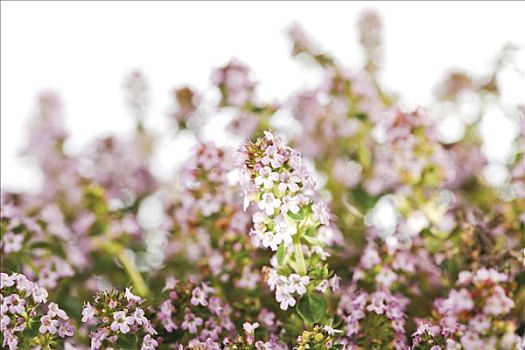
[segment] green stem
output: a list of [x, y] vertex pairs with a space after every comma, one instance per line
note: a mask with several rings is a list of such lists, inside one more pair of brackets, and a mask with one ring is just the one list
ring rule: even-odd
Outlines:
[[132, 281], [133, 285], [136, 289], [138, 296], [146, 297], [149, 293], [149, 289], [142, 276], [138, 270], [135, 264], [124, 251], [123, 249], [118, 252], [117, 256], [119, 260], [128, 274]]
[[301, 245], [300, 240], [298, 240], [294, 242], [295, 256], [295, 260], [298, 274], [305, 276], [307, 272], [304, 258]]
[[146, 297], [150, 292], [148, 287], [141, 274], [138, 270], [136, 265], [129, 257], [125, 252], [123, 246], [115, 242], [111, 242], [99, 240], [95, 240], [95, 244], [99, 246], [107, 253], [116, 256], [122, 265], [124, 269], [130, 278], [132, 283], [136, 290], [136, 292], [139, 296]]

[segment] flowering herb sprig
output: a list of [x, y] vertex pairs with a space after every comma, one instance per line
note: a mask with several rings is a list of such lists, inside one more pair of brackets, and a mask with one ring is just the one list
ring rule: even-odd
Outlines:
[[319, 294], [330, 288], [337, 292], [339, 279], [330, 272], [325, 262], [329, 255], [325, 249], [325, 243], [321, 227], [329, 226], [329, 215], [327, 207], [316, 195], [314, 181], [302, 160], [300, 153], [284, 145], [282, 140], [268, 131], [265, 135], [253, 143], [246, 143], [244, 151], [244, 174], [247, 178], [246, 189], [246, 200], [253, 203], [254, 211], [253, 218], [254, 226], [250, 234], [255, 245], [275, 252], [271, 267], [265, 268], [267, 283], [274, 292], [281, 309], [285, 310], [296, 305], [296, 298], [302, 298], [297, 309], [304, 320], [310, 323], [318, 323], [326, 318], [326, 302]]
[[232, 339], [236, 333], [236, 327], [232, 320], [232, 307], [218, 296], [216, 290], [205, 282], [197, 283], [191, 279], [184, 283], [174, 278], [168, 278], [162, 292], [167, 293], [167, 298], [160, 303], [156, 312], [155, 324], [159, 332], [161, 342], [172, 343], [180, 347], [201, 348], [215, 348], [220, 347], [222, 340], [226, 338]]
[[515, 334], [516, 326], [515, 322], [509, 315], [515, 304], [512, 298], [512, 285], [508, 274], [489, 268], [482, 268], [475, 271], [463, 271], [459, 274], [455, 289], [450, 290], [448, 297], [435, 300], [435, 312], [436, 322], [432, 323], [427, 320], [422, 320], [413, 336], [413, 349], [425, 349], [430, 345], [434, 345], [436, 350], [445, 348], [454, 345], [466, 350], [477, 349], [517, 349], [520, 345], [521, 339]]
[[98, 293], [93, 300], [93, 304], [86, 302], [82, 310], [82, 322], [87, 323], [91, 329], [90, 337], [91, 341], [91, 349], [127, 348], [131, 349], [152, 350], [157, 348], [158, 343], [155, 337], [157, 332], [152, 326], [150, 321], [146, 316], [145, 310], [141, 306], [143, 300], [131, 292], [131, 288], [126, 288], [125, 292], [117, 290], [103, 291]]
[[0, 325], [2, 336], [2, 346], [11, 350], [22, 348], [36, 348], [48, 350], [57, 348], [67, 338], [73, 336], [75, 329], [65, 311], [59, 308], [58, 304], [48, 301], [48, 290], [27, 279], [25, 275], [14, 273], [9, 275], [2, 272], [0, 276], [0, 288], [1, 292], [0, 299], [1, 304]]
[[[406, 343], [405, 330], [406, 316], [405, 311], [409, 301], [404, 297], [400, 295], [395, 295], [385, 290], [378, 290], [370, 293], [351, 287], [343, 292], [337, 311], [338, 316], [343, 320], [343, 333], [345, 337], [343, 342], [348, 345], [350, 349], [392, 349], [401, 350], [406, 349]], [[376, 331], [381, 328], [380, 334]]]

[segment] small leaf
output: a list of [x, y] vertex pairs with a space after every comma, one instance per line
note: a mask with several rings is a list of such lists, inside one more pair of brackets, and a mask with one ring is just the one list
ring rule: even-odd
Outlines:
[[281, 266], [283, 264], [285, 256], [286, 256], [286, 248], [284, 244], [281, 244], [278, 249], [276, 254], [277, 256], [277, 261], [279, 266]]
[[304, 219], [305, 215], [303, 210], [302, 209], [297, 213], [295, 214], [290, 211], [287, 212], [288, 217], [289, 217], [296, 221], [300, 221]]
[[24, 337], [26, 337], [29, 339], [35, 338], [40, 334], [39, 329], [39, 322], [32, 322], [30, 326], [25, 328], [23, 332]]
[[119, 348], [128, 349], [137, 349], [138, 340], [135, 334], [130, 333], [126, 334], [120, 335], [117, 341], [117, 345], [119, 345]]
[[313, 293], [309, 293], [302, 297], [298, 304], [297, 310], [299, 314], [305, 322], [312, 324], [318, 323], [322, 320], [326, 313], [327, 305], [325, 299], [321, 295]]
[[305, 235], [305, 236], [302, 237], [311, 244], [317, 246], [323, 247], [324, 245], [325, 244], [318, 239], [310, 236]]

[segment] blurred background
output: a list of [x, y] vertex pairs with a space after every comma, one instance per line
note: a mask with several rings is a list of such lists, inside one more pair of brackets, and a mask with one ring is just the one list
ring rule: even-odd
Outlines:
[[[211, 90], [210, 71], [235, 56], [253, 69], [258, 83], [258, 95], [265, 100], [284, 100], [295, 91], [320, 84], [320, 72], [293, 61], [290, 56], [291, 44], [285, 34], [292, 24], [297, 23], [330, 53], [348, 67], [362, 66], [364, 59], [358, 45], [356, 22], [359, 14], [366, 9], [377, 9], [383, 21], [385, 42], [384, 65], [380, 78], [386, 87], [401, 94], [403, 106], [431, 105], [435, 86], [450, 68], [462, 68], [482, 74], [490, 69], [497, 54], [506, 43], [525, 46], [525, 3], [513, 2], [447, 3], [273, 2], [233, 3], [133, 2], [1, 2], [1, 185], [12, 190], [30, 190], [38, 187], [40, 179], [38, 171], [29, 160], [18, 156], [27, 139], [27, 122], [35, 112], [37, 94], [51, 90], [62, 96], [66, 126], [71, 136], [65, 149], [73, 153], [96, 136], [127, 133], [134, 129], [134, 121], [124, 102], [123, 81], [132, 70], [139, 69], [145, 74], [151, 92], [147, 123], [152, 129], [162, 131], [169, 125], [166, 115], [171, 102], [173, 88], [186, 84], [202, 91]], [[483, 120], [481, 132], [487, 140], [489, 158], [496, 160], [505, 158], [517, 126], [499, 111], [489, 111]], [[178, 160], [185, 157], [191, 140], [168, 138], [161, 142], [154, 166], [157, 174], [170, 174]], [[525, 103], [525, 78], [513, 72], [502, 76], [502, 100], [510, 104]], [[204, 134], [219, 144], [235, 143], [220, 131], [223, 124], [218, 117]], [[525, 56], [522, 49], [516, 56], [518, 66], [525, 67]]]

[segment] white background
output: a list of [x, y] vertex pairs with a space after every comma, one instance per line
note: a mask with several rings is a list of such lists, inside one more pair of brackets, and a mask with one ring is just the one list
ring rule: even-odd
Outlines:
[[[352, 66], [360, 64], [362, 59], [357, 46], [356, 18], [363, 9], [372, 7], [378, 9], [385, 23], [386, 63], [383, 79], [388, 87], [403, 94], [407, 104], [428, 104], [433, 87], [447, 68], [462, 67], [478, 72], [486, 71], [496, 52], [508, 41], [523, 45], [525, 40], [525, 4], [496, 2], [458, 3], [377, 3], [371, 4], [334, 2], [173, 3], [169, 2], [59, 2], [53, 3], [1, 2], [1, 188], [21, 189], [31, 188], [37, 178], [35, 170], [16, 156], [25, 141], [25, 126], [34, 109], [36, 93], [50, 88], [60, 93], [64, 101], [67, 127], [72, 135], [71, 148], [79, 147], [95, 136], [110, 132], [127, 132], [133, 124], [123, 103], [122, 79], [131, 69], [139, 68], [147, 74], [152, 90], [153, 103], [150, 118], [151, 123], [161, 127], [165, 121], [165, 112], [170, 102], [169, 93], [173, 87], [188, 83], [198, 88], [209, 87], [210, 69], [235, 56], [251, 66], [260, 82], [259, 91], [263, 98], [284, 98], [290, 93], [315, 81], [304, 66], [290, 59], [290, 45], [284, 34], [291, 24], [297, 22], [340, 61]], [[506, 95], [513, 101], [525, 101], [525, 84], [510, 79]], [[508, 129], [498, 127], [501, 123], [495, 120], [491, 129], [501, 140], [507, 137]]]

